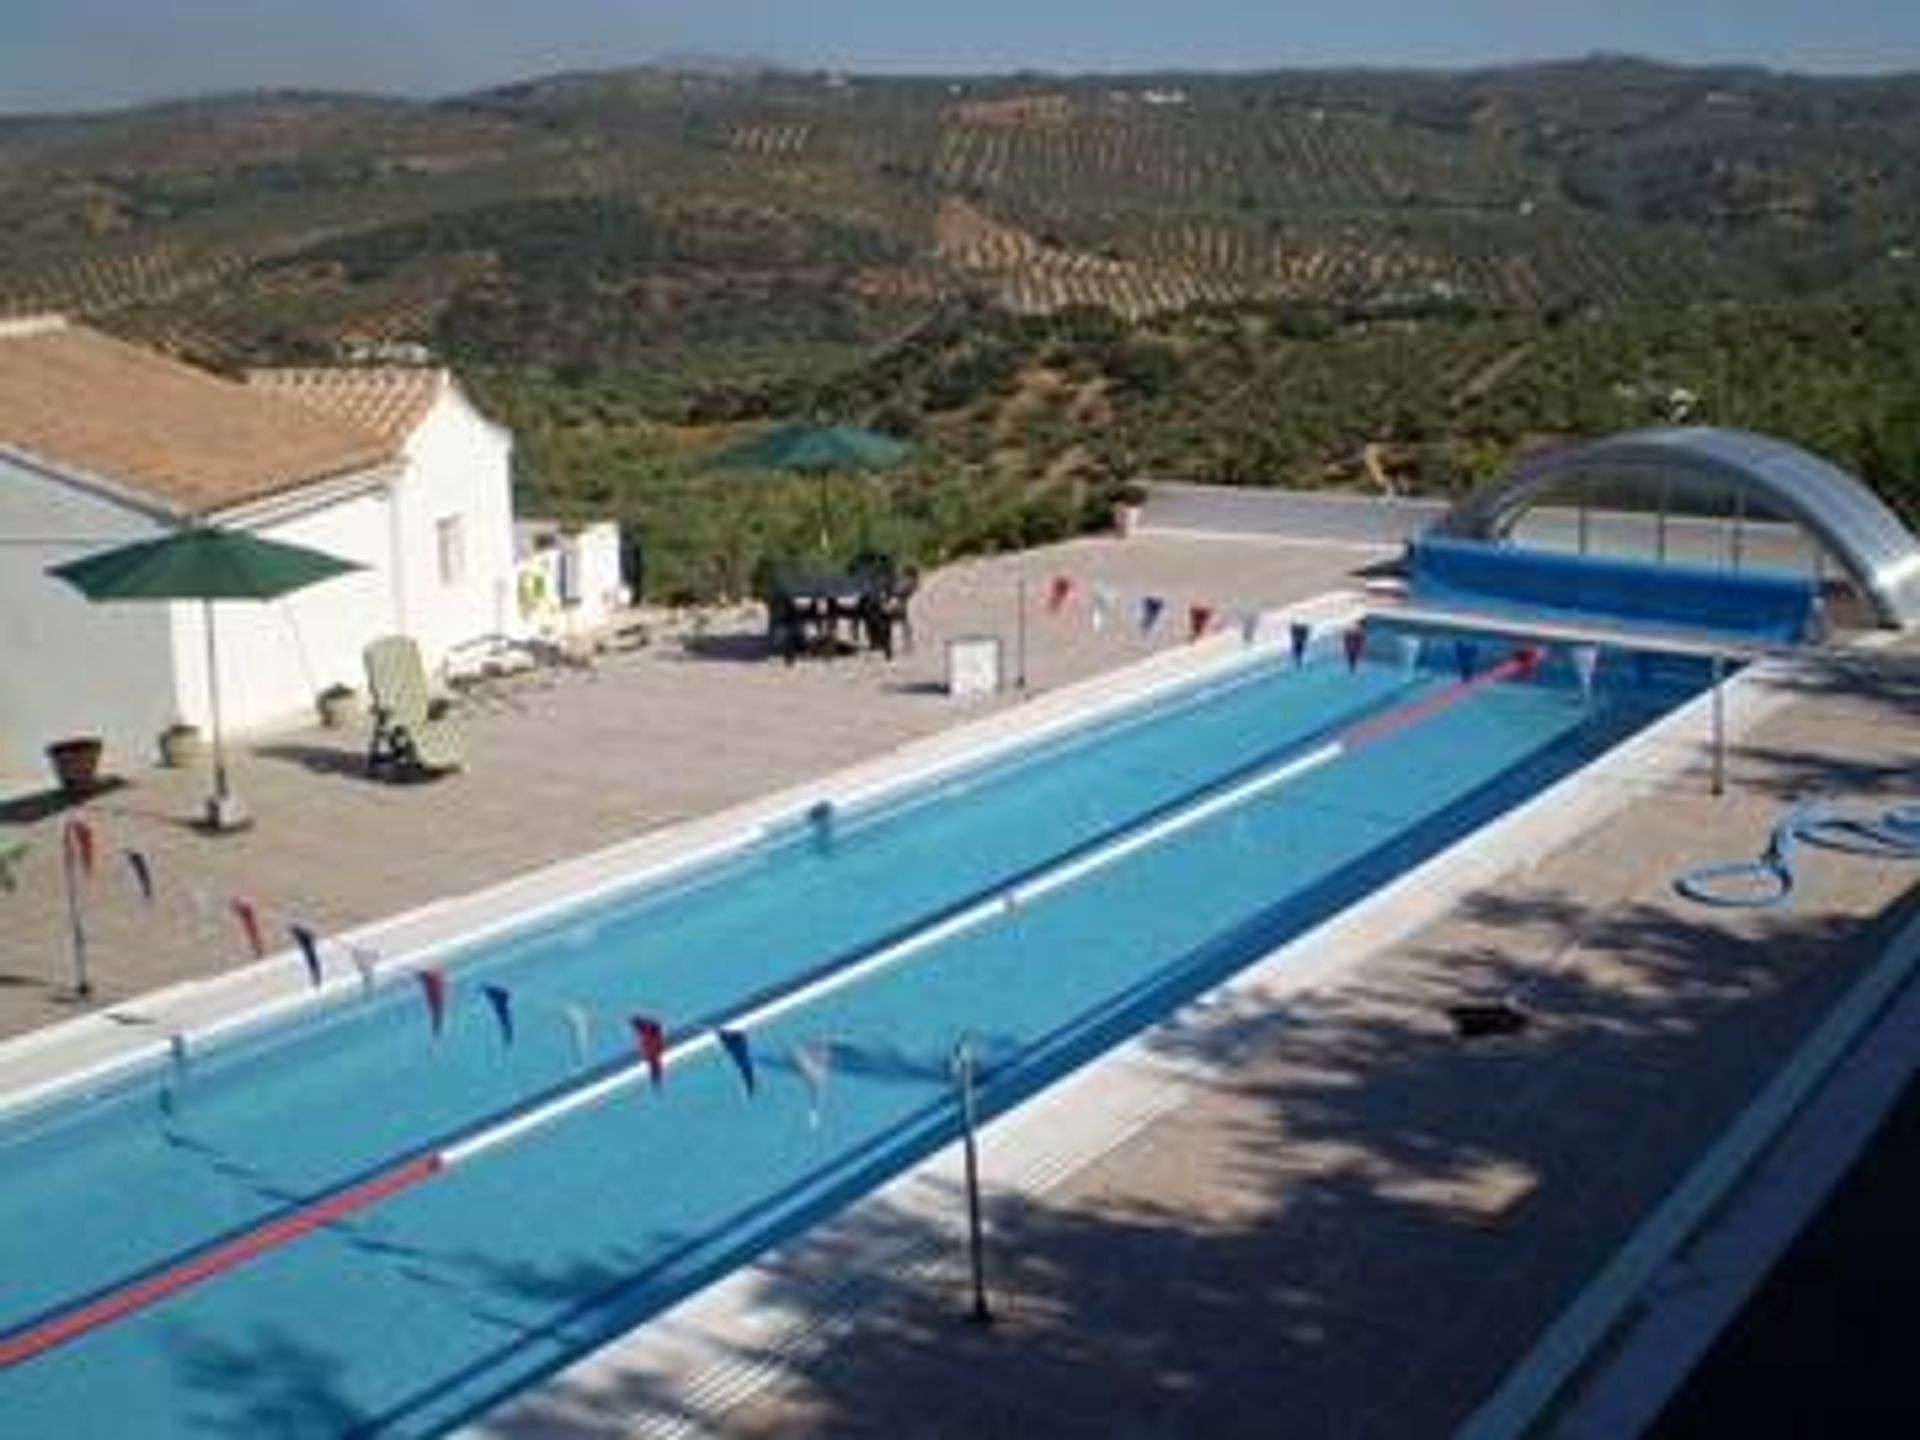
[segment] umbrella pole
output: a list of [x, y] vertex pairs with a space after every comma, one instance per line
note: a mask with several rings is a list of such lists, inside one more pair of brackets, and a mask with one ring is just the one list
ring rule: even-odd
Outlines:
[[207, 810], [207, 828], [216, 831], [238, 827], [241, 819], [230, 790], [226, 765], [220, 691], [214, 604], [210, 598], [203, 601], [208, 688], [212, 737], [213, 791]]

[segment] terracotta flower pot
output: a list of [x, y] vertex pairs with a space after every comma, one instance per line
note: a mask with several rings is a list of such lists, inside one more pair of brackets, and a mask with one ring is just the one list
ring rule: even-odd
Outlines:
[[198, 763], [204, 753], [204, 741], [198, 728], [187, 724], [176, 724], [163, 731], [159, 738], [159, 747], [162, 764], [169, 768], [188, 768]]
[[103, 750], [103, 741], [97, 737], [75, 737], [48, 744], [46, 751], [62, 790], [72, 796], [82, 796], [92, 793], [97, 787], [100, 758]]

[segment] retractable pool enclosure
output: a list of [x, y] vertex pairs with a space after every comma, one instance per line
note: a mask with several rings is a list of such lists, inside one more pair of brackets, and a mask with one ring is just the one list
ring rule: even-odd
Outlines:
[[1724, 428], [1694, 426], [1645, 429], [1541, 452], [1461, 500], [1435, 528], [1440, 534], [1463, 539], [1514, 540], [1531, 512], [1553, 506], [1571, 528], [1562, 546], [1585, 554], [1604, 549], [1601, 514], [1619, 531], [1631, 516], [1639, 524], [1638, 549], [1660, 559], [1709, 560], [1734, 570], [1768, 568], [1762, 541], [1767, 526], [1788, 522], [1811, 539], [1816, 576], [1830, 563], [1846, 576], [1880, 626], [1902, 629], [1920, 625], [1920, 542], [1864, 482], [1817, 455], [1774, 437]]

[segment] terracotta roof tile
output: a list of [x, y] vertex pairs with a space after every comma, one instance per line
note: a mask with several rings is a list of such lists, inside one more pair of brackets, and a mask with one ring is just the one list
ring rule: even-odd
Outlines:
[[71, 472], [93, 477], [190, 515], [213, 513], [389, 463], [399, 449], [373, 428], [315, 414], [304, 406], [51, 316], [0, 322], [0, 446]]
[[415, 367], [348, 367], [342, 368], [257, 370], [247, 376], [251, 386], [298, 402], [317, 412], [342, 419], [379, 436], [397, 451], [423, 419], [450, 380], [443, 369]]

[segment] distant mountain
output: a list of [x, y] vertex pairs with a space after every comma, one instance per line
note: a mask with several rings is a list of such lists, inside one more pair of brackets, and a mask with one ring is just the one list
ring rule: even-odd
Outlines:
[[544, 365], [621, 365], [666, 349], [878, 341], [961, 299], [1027, 314], [1091, 305], [1131, 319], [1238, 301], [1381, 309], [1443, 306], [1483, 314], [1535, 314], [1824, 292], [1903, 272], [1920, 243], [1920, 76], [1822, 80], [1747, 69], [1686, 69], [1615, 56], [1459, 73], [1338, 71], [1176, 76], [879, 78], [793, 73], [740, 57], [678, 56], [643, 68], [548, 77], [439, 102], [296, 93], [227, 96], [107, 114], [0, 122], [0, 310], [59, 308], [207, 359], [237, 363], [327, 353], [381, 341], [420, 341], [466, 358]]

